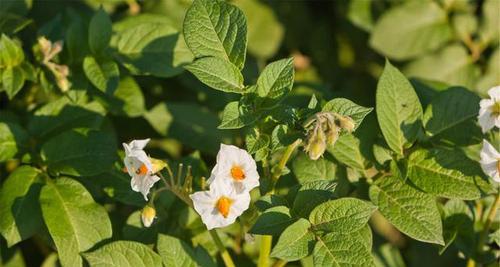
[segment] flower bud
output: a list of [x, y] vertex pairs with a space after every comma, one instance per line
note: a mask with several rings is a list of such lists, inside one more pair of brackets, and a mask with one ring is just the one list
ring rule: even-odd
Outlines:
[[344, 129], [345, 130], [350, 133], [354, 130], [355, 126], [355, 122], [351, 118], [347, 116], [337, 115], [337, 117], [339, 124], [340, 128]]
[[150, 227], [154, 220], [156, 216], [156, 210], [152, 207], [148, 205], [144, 207], [141, 213], [141, 218], [142, 222], [145, 227]]
[[307, 150], [309, 156], [312, 160], [316, 160], [320, 158], [322, 156], [326, 149], [326, 138], [324, 133], [322, 129], [318, 124], [312, 132], [311, 136], [309, 136], [308, 141], [306, 145], [306, 152]]
[[155, 173], [157, 173], [167, 166], [167, 163], [165, 161], [153, 158], [150, 157], [151, 165], [152, 163], [153, 168], [152, 172]]

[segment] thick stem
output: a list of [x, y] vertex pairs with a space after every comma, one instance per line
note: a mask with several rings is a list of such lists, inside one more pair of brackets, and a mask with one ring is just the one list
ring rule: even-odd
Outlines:
[[[271, 181], [271, 190], [266, 194], [274, 194], [274, 188], [284, 169], [286, 164], [297, 147], [301, 144], [302, 140], [298, 138], [296, 141], [288, 146], [278, 164], [277, 168], [272, 172]], [[258, 267], [269, 267], [269, 256], [271, 251], [272, 241], [272, 236], [268, 235], [263, 235], [261, 238], [260, 250], [258, 263]]]
[[223, 244], [216, 230], [214, 229], [210, 230], [209, 231], [209, 232], [216, 245], [217, 246], [223, 260], [226, 267], [235, 267], [235, 265], [231, 257], [226, 248]]
[[281, 260], [276, 261], [273, 265], [273, 267], [284, 267], [286, 265], [287, 261], [283, 260], [279, 259]]

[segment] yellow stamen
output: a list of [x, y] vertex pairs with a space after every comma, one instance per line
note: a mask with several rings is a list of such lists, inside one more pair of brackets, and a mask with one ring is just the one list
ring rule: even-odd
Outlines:
[[240, 181], [246, 178], [244, 172], [240, 166], [233, 166], [230, 171], [233, 178], [234, 179]]
[[491, 107], [491, 116], [497, 117], [495, 116], [500, 116], [500, 102], [495, 102]]
[[148, 173], [148, 170], [146, 166], [144, 165], [146, 164], [142, 164], [139, 168], [139, 169], [136, 170], [136, 174], [140, 175], [144, 175]]
[[224, 196], [222, 196], [217, 202], [216, 207], [220, 213], [226, 219], [229, 213], [230, 207], [233, 201], [230, 199]]

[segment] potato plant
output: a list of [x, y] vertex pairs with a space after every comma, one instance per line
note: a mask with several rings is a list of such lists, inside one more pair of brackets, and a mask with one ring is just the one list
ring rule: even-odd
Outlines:
[[498, 266], [500, 251], [500, 49], [500, 0], [346, 1], [172, 0], [107, 0], [63, 1], [1, 0], [0, 13], [0, 266], [122, 267], [127, 266], [259, 266], [389, 266]]

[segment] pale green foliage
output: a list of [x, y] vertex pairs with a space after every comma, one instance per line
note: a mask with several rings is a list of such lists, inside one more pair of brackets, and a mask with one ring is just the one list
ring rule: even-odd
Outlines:
[[309, 255], [312, 251], [314, 243], [314, 238], [313, 234], [309, 229], [311, 225], [307, 220], [303, 219], [299, 219], [298, 221], [287, 227], [278, 240], [278, 242], [275, 246], [272, 251], [271, 256], [290, 261], [297, 260]]
[[119, 79], [119, 70], [118, 66], [115, 62], [111, 60], [107, 60], [99, 62], [93, 57], [89, 56], [84, 58], [83, 67], [84, 71], [87, 77], [92, 83], [95, 87], [104, 92], [110, 94], [114, 92], [118, 85]]
[[193, 258], [194, 258], [194, 250], [190, 247], [183, 241], [173, 237], [165, 235], [159, 235], [158, 240], [157, 249], [159, 254], [162, 258], [163, 263], [165, 266], [186, 267], [194, 267], [198, 266]]
[[84, 253], [83, 255], [90, 264], [91, 266], [102, 267], [137, 267], [160, 266], [162, 265], [162, 260], [160, 256], [153, 252], [150, 248], [143, 244], [137, 242], [127, 241], [118, 241], [105, 245], [95, 251]]
[[227, 92], [242, 93], [243, 91], [243, 77], [238, 68], [230, 62], [220, 58], [214, 57], [205, 57], [196, 60], [191, 64], [185, 67], [201, 81], [212, 88]]

